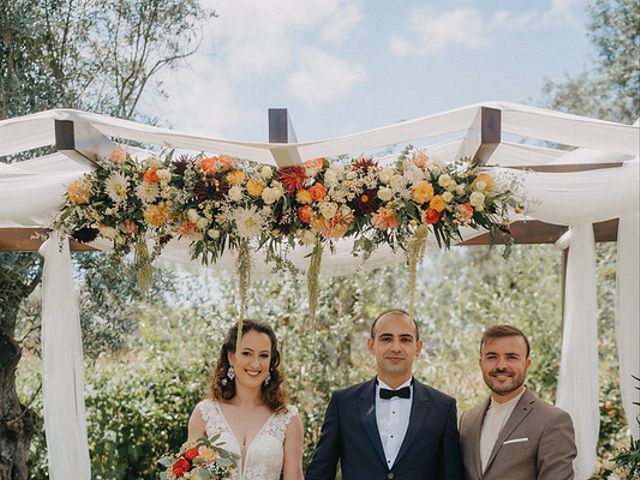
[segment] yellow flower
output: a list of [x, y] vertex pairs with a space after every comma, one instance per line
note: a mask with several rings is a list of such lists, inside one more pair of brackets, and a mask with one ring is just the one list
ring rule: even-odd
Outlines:
[[443, 198], [443, 197], [439, 195], [434, 195], [429, 204], [429, 208], [431, 208], [439, 212], [441, 212], [445, 209], [446, 205], [446, 203]]
[[233, 185], [237, 185], [241, 184], [244, 180], [245, 179], [245, 175], [244, 171], [240, 170], [233, 170], [227, 174], [227, 180], [229, 184]]
[[494, 187], [494, 180], [490, 175], [485, 173], [480, 173], [476, 178], [473, 183], [474, 189], [481, 191], [491, 191]]
[[314, 231], [320, 231], [324, 225], [325, 219], [322, 215], [315, 215], [312, 220], [311, 222], [311, 226]]
[[70, 184], [67, 188], [67, 195], [70, 200], [77, 204], [84, 204], [88, 202], [90, 195], [90, 186], [83, 180], [79, 180]]
[[248, 192], [252, 197], [256, 198], [260, 197], [265, 187], [265, 184], [259, 181], [254, 179], [250, 179], [247, 183], [246, 187]]
[[312, 203], [313, 200], [311, 192], [307, 189], [300, 189], [296, 194], [296, 200], [301, 204], [308, 204]]
[[169, 216], [169, 208], [163, 204], [157, 205], [150, 205], [145, 209], [143, 215], [144, 219], [147, 223], [153, 226], [158, 227], [162, 226], [168, 220]]
[[434, 193], [433, 186], [429, 182], [425, 181], [421, 181], [415, 185], [412, 194], [412, 198], [417, 204], [422, 204], [428, 201], [433, 197]]

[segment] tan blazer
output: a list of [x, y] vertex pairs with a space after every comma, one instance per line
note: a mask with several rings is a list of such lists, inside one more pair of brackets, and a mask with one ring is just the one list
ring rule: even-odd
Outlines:
[[527, 389], [518, 402], [497, 439], [484, 472], [481, 471], [480, 447], [481, 428], [489, 403], [489, 398], [482, 404], [464, 413], [460, 421], [460, 436], [466, 480], [569, 480], [574, 478], [573, 461], [577, 454], [572, 420], [566, 412], [538, 398]]

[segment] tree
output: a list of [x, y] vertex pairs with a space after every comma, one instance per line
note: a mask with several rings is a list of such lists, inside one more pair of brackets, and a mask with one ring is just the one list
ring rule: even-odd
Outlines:
[[[0, 0], [0, 24], [2, 35], [0, 46], [0, 120], [56, 107], [76, 108], [128, 118], [142, 117], [137, 108], [141, 96], [148, 91], [159, 71], [177, 66], [180, 60], [194, 53], [200, 42], [201, 25], [213, 13], [203, 8], [197, 0]], [[15, 385], [15, 370], [21, 355], [21, 345], [16, 339], [16, 328], [20, 318], [20, 307], [38, 284], [41, 273], [41, 262], [37, 254], [3, 254], [0, 260], [0, 343], [2, 347], [0, 378], [0, 480], [27, 479], [25, 459], [33, 427], [32, 412], [18, 401]], [[101, 276], [101, 267], [93, 265], [86, 270], [88, 279]], [[24, 155], [1, 160], [7, 162], [22, 160]], [[161, 85], [155, 84], [156, 89], [161, 91]]]
[[640, 55], [640, 11], [637, 0], [592, 0], [587, 8], [590, 17], [589, 30], [589, 37], [596, 50], [593, 67], [574, 77], [567, 77], [564, 82], [557, 83], [547, 80], [544, 85], [545, 103], [552, 108], [603, 119], [632, 124], [640, 117], [640, 76], [638, 66]]

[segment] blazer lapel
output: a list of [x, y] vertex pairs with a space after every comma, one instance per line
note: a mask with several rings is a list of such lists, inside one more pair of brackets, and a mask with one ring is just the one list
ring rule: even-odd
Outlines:
[[375, 394], [376, 390], [375, 385], [375, 379], [368, 382], [364, 387], [363, 392], [358, 401], [359, 412], [366, 431], [373, 446], [375, 451], [386, 468], [387, 464], [386, 459], [378, 430], [375, 407]]
[[486, 473], [503, 445], [503, 443], [516, 428], [529, 414], [532, 410], [533, 406], [531, 405], [535, 402], [535, 398], [527, 388], [518, 402], [498, 437], [495, 443], [485, 469]]
[[490, 403], [490, 397], [485, 401], [482, 405], [475, 413], [475, 417], [473, 417], [469, 420], [471, 427], [470, 435], [471, 439], [471, 453], [473, 460], [474, 467], [477, 477], [475, 478], [482, 478], [482, 465], [480, 453], [480, 444], [482, 424]]
[[398, 463], [409, 448], [414, 443], [415, 439], [431, 412], [428, 406], [430, 401], [428, 391], [426, 387], [418, 382], [414, 378], [413, 383], [413, 397], [408, 428], [397, 456], [394, 465]]

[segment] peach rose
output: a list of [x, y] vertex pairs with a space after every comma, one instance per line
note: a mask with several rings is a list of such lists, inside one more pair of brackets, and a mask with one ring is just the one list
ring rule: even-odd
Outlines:
[[326, 194], [326, 190], [324, 186], [322, 184], [317, 182], [312, 186], [308, 189], [310, 193], [313, 200], [313, 201], [320, 202], [324, 201]]
[[126, 159], [126, 151], [122, 149], [117, 149], [112, 152], [112, 160], [114, 164], [119, 165], [123, 164]]
[[143, 174], [143, 181], [149, 183], [159, 183], [161, 179], [160, 178], [157, 172], [158, 168], [153, 167], [149, 169]]
[[395, 213], [393, 209], [383, 207], [373, 214], [372, 219], [372, 223], [376, 228], [381, 229], [391, 229], [396, 228], [400, 225], [395, 215]]
[[309, 160], [304, 162], [305, 167], [315, 170], [320, 170], [323, 166], [324, 162], [324, 158], [317, 158], [315, 159]]
[[415, 157], [414, 156], [413, 162], [415, 165], [422, 169], [424, 169], [429, 161], [429, 157], [425, 153], [421, 152]]
[[202, 172], [208, 175], [213, 175], [217, 173], [217, 169], [218, 159], [215, 157], [210, 157], [202, 160], [200, 164], [200, 169], [201, 167]]
[[457, 210], [457, 218], [462, 222], [466, 222], [470, 220], [472, 218], [474, 210], [470, 203], [466, 203], [461, 205], [460, 205]]
[[179, 229], [179, 234], [182, 236], [188, 236], [192, 234], [196, 231], [197, 227], [197, 225], [187, 220], [182, 222]]
[[299, 208], [298, 211], [298, 216], [302, 222], [306, 224], [310, 224], [312, 220], [313, 216], [313, 210], [311, 206], [307, 205], [304, 206]]
[[235, 159], [232, 157], [227, 155], [222, 154], [218, 158], [220, 165], [221, 171], [225, 171], [229, 170], [233, 168], [235, 164]]

